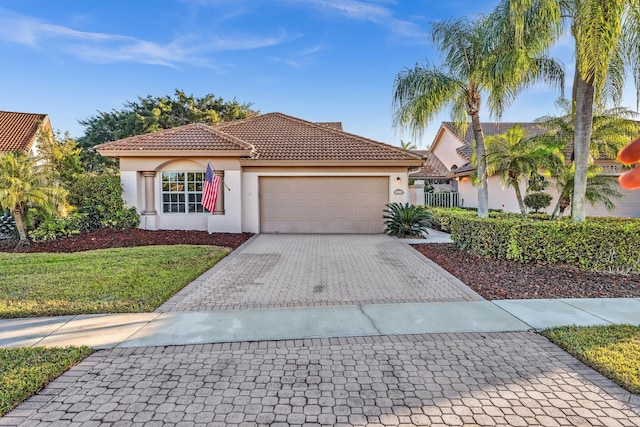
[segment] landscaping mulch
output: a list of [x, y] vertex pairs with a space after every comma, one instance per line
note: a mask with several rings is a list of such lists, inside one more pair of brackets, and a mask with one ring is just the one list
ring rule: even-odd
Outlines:
[[[252, 233], [209, 233], [205, 231], [161, 230], [155, 231], [136, 229], [103, 229], [88, 233], [82, 233], [76, 236], [45, 242], [33, 242], [29, 245], [21, 248], [19, 252], [28, 252], [32, 253], [41, 252], [66, 253], [98, 249], [159, 245], [189, 244], [194, 245], [211, 245], [232, 248], [236, 248], [253, 236]], [[16, 246], [16, 241], [0, 240], [0, 252], [13, 252]]]
[[462, 281], [487, 300], [506, 299], [567, 298], [589, 298], [640, 297], [640, 275], [634, 274], [624, 275], [593, 272], [581, 270], [573, 266], [524, 264], [514, 261], [485, 258], [469, 251], [457, 249], [453, 244], [418, 244], [413, 247]]

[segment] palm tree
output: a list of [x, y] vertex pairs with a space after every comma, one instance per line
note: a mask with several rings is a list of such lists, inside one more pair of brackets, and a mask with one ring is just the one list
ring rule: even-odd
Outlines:
[[[614, 177], [606, 176], [600, 174], [600, 168], [594, 165], [590, 165], [587, 180], [585, 196], [586, 201], [593, 206], [600, 204], [604, 205], [607, 210], [613, 210], [615, 205], [612, 199], [622, 197], [621, 193], [617, 190], [617, 182]], [[554, 176], [554, 184], [558, 190], [559, 196], [556, 206], [552, 214], [552, 218], [563, 215], [564, 211], [574, 202], [574, 190], [575, 166], [572, 164], [563, 169], [560, 173]]]
[[520, 185], [521, 181], [534, 179], [541, 174], [543, 168], [555, 171], [563, 166], [564, 158], [562, 151], [562, 145], [557, 143], [543, 143], [533, 139], [527, 139], [525, 131], [520, 125], [516, 125], [503, 134], [486, 137], [486, 159], [488, 175], [498, 174], [501, 178], [502, 183], [514, 188], [516, 196], [522, 215], [526, 217], [526, 210]]
[[484, 16], [472, 21], [465, 18], [433, 24], [432, 35], [434, 44], [443, 55], [443, 65], [438, 67], [427, 62], [425, 66], [416, 65], [400, 72], [395, 78], [393, 104], [395, 110], [394, 123], [398, 126], [411, 128], [415, 134], [420, 135], [431, 120], [444, 108], [449, 107], [453, 119], [461, 130], [466, 130], [470, 118], [475, 142], [478, 161], [477, 170], [480, 182], [478, 189], [478, 217], [488, 217], [488, 196], [484, 138], [480, 118], [480, 109], [485, 94], [487, 107], [493, 116], [499, 117], [506, 105], [513, 101], [520, 91], [540, 79], [557, 84], [562, 88], [564, 75], [558, 63], [541, 55], [533, 57], [526, 49], [508, 49], [510, 45], [505, 43], [501, 35], [510, 33], [503, 28], [511, 24], [507, 15], [499, 11], [489, 17]]
[[521, 44], [527, 26], [533, 23], [548, 30], [539, 37], [541, 49], [545, 49], [564, 35], [567, 26], [574, 40], [576, 65], [573, 86], [574, 127], [575, 131], [573, 140], [575, 165], [574, 199], [572, 205], [572, 217], [574, 222], [584, 221], [588, 170], [594, 105], [605, 105], [609, 100], [618, 105], [622, 96], [627, 65], [632, 70], [636, 87], [640, 81], [640, 50], [636, 48], [640, 43], [640, 6], [637, 0], [503, 0], [498, 7], [510, 14], [515, 32], [512, 39], [516, 47]]
[[401, 140], [400, 144], [402, 149], [409, 150], [416, 150], [417, 148], [416, 144], [410, 141], [406, 141], [406, 142]]
[[[635, 120], [639, 115], [634, 111], [620, 107], [605, 109], [597, 106], [593, 114], [590, 145], [589, 150], [589, 163], [603, 156], [610, 160], [616, 158], [617, 154], [626, 144], [631, 139], [636, 138], [640, 130], [640, 123]], [[561, 99], [555, 103], [561, 110], [563, 114], [559, 116], [546, 115], [536, 120], [541, 126], [547, 129], [546, 133], [535, 137], [544, 140], [563, 142], [567, 147], [571, 147], [575, 137], [575, 112], [569, 100]]]
[[24, 222], [24, 214], [29, 207], [35, 207], [54, 214], [60, 205], [64, 205], [64, 201], [67, 191], [51, 182], [49, 168], [39, 167], [37, 159], [18, 153], [0, 154], [0, 208], [8, 209], [14, 218], [20, 239], [19, 246], [28, 243]]

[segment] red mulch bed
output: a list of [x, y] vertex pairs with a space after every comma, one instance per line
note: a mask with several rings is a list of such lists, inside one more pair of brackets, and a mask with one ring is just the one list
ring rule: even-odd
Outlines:
[[[21, 248], [20, 252], [53, 252], [64, 253], [98, 249], [155, 245], [172, 245], [177, 244], [210, 245], [228, 247], [232, 249], [236, 248], [253, 236], [253, 233], [214, 233], [210, 234], [204, 231], [163, 230], [153, 231], [137, 229], [102, 229], [97, 231], [82, 234], [69, 238], [63, 238], [48, 242], [32, 243], [28, 246]], [[0, 251], [7, 252], [15, 251], [16, 241], [0, 241]]]
[[523, 264], [515, 261], [488, 259], [467, 251], [457, 249], [453, 244], [420, 244], [413, 247], [462, 281], [487, 300], [504, 299], [565, 298], [640, 297], [640, 275], [634, 274], [626, 275], [591, 272], [578, 269], [572, 266]]

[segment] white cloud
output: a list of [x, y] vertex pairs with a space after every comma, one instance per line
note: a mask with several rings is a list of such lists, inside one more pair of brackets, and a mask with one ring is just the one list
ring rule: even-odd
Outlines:
[[278, 34], [267, 36], [230, 35], [226, 38], [215, 36], [198, 35], [176, 37], [171, 41], [165, 44], [118, 34], [79, 31], [72, 28], [48, 23], [38, 19], [13, 13], [0, 9], [0, 41], [20, 44], [35, 48], [57, 49], [87, 61], [102, 63], [131, 62], [169, 66], [174, 67], [184, 63], [202, 65], [206, 65], [205, 54], [225, 51], [255, 49], [278, 45], [295, 37], [281, 30]]
[[356, 0], [288, 0], [291, 2], [301, 5], [310, 5], [315, 8], [336, 13], [347, 18], [355, 20], [370, 22], [387, 28], [395, 35], [404, 38], [416, 40], [422, 42], [427, 42], [429, 36], [422, 27], [412, 22], [396, 18], [390, 8], [377, 4]]
[[283, 63], [293, 68], [299, 69], [302, 68], [314, 59], [317, 53], [322, 51], [326, 49], [326, 46], [320, 44], [304, 49], [302, 51], [295, 53], [288, 57], [278, 57], [272, 56], [267, 59], [274, 62]]

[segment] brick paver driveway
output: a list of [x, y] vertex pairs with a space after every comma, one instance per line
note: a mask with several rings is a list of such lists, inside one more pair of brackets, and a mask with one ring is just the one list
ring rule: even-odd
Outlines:
[[0, 422], [28, 425], [144, 425], [377, 425], [511, 425], [640, 426], [638, 399], [568, 355], [539, 335], [525, 332], [496, 334], [460, 334], [322, 339], [108, 350], [97, 352], [69, 371]]
[[383, 235], [259, 235], [197, 279], [156, 311], [202, 311], [226, 309], [381, 303], [463, 301], [480, 300], [480, 296], [409, 246], [396, 239]]
[[[389, 425], [511, 425], [640, 426], [640, 400], [536, 334], [530, 332], [485, 334], [471, 333], [383, 336], [272, 341], [101, 350], [93, 354], [0, 420], [0, 425], [46, 426], [149, 425]], [[191, 311], [234, 308], [431, 301], [472, 301], [480, 297], [405, 244], [385, 236], [304, 236], [260, 235], [236, 251], [161, 307], [160, 311]]]

